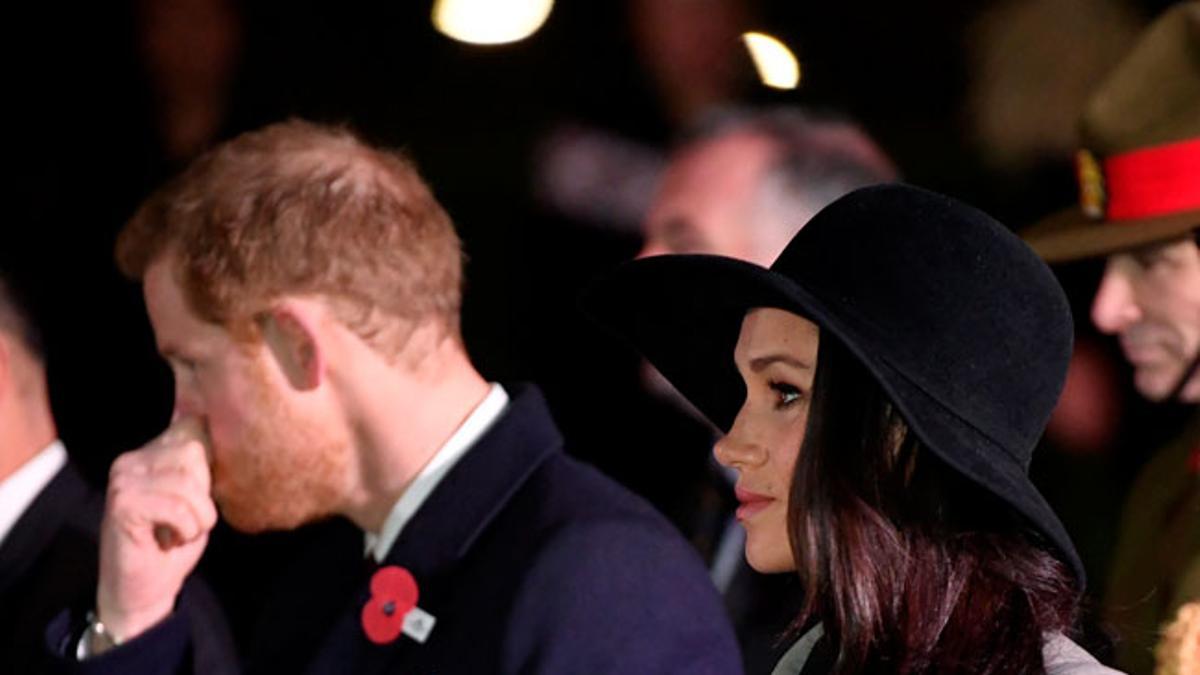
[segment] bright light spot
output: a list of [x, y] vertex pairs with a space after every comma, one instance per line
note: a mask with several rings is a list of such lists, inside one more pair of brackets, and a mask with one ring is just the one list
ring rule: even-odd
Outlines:
[[456, 40], [474, 44], [500, 44], [518, 41], [530, 36], [542, 26], [548, 17], [553, 6], [553, 0], [437, 0], [432, 10], [432, 20], [438, 31]]
[[748, 32], [743, 34], [742, 38], [748, 49], [761, 80], [766, 86], [779, 89], [795, 89], [800, 79], [800, 67], [796, 58], [784, 43], [766, 33]]

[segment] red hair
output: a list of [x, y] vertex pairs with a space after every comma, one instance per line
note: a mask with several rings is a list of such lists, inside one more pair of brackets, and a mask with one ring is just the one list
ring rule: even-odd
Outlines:
[[192, 309], [203, 318], [246, 335], [255, 333], [252, 319], [283, 294], [318, 294], [331, 300], [341, 319], [365, 338], [396, 348], [392, 327], [435, 318], [457, 337], [461, 295], [462, 257], [460, 243], [449, 218], [408, 159], [400, 154], [371, 148], [348, 131], [292, 120], [241, 135], [202, 155], [178, 177], [147, 199], [119, 235], [116, 252], [119, 268], [130, 278], [141, 279], [150, 263], [170, 254]]

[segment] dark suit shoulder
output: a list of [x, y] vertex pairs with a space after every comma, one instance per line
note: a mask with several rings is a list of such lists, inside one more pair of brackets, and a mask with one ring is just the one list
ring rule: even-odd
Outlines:
[[97, 531], [102, 505], [73, 467], [67, 464], [43, 489], [18, 520], [0, 550], [0, 621], [0, 672], [39, 672], [46, 657], [42, 636], [45, 628], [56, 615], [68, 608], [83, 612], [94, 603], [97, 573]]
[[523, 561], [514, 571], [516, 586], [507, 621], [509, 639], [503, 645], [504, 672], [555, 673], [738, 673], [741, 668], [739, 652], [722, 603], [697, 553], [652, 506], [594, 469], [558, 453], [539, 466], [495, 523], [489, 540], [504, 539], [513, 558]]
[[535, 500], [542, 505], [537, 517], [548, 526], [570, 521], [618, 519], [643, 521], [647, 525], [664, 528], [673, 533], [677, 530], [646, 501], [590, 465], [581, 462], [560, 451], [547, 458], [530, 477], [517, 499], [521, 501]]

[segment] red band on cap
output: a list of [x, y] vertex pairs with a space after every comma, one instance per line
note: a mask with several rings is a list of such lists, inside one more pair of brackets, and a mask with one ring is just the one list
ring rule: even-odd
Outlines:
[[1107, 201], [1106, 216], [1111, 220], [1123, 220], [1155, 216], [1193, 209], [1200, 209], [1200, 138], [1198, 138], [1112, 156], [1103, 160], [1104, 174], [1104, 185]]

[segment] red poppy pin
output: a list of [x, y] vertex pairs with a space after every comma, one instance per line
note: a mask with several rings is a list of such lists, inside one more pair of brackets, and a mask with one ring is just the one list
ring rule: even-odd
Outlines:
[[432, 616], [417, 607], [419, 593], [416, 581], [408, 570], [398, 566], [384, 566], [373, 575], [370, 585], [371, 597], [363, 608], [361, 616], [362, 625], [367, 638], [375, 644], [386, 644], [392, 642], [403, 632], [419, 642], [424, 642], [432, 628], [435, 620]]

